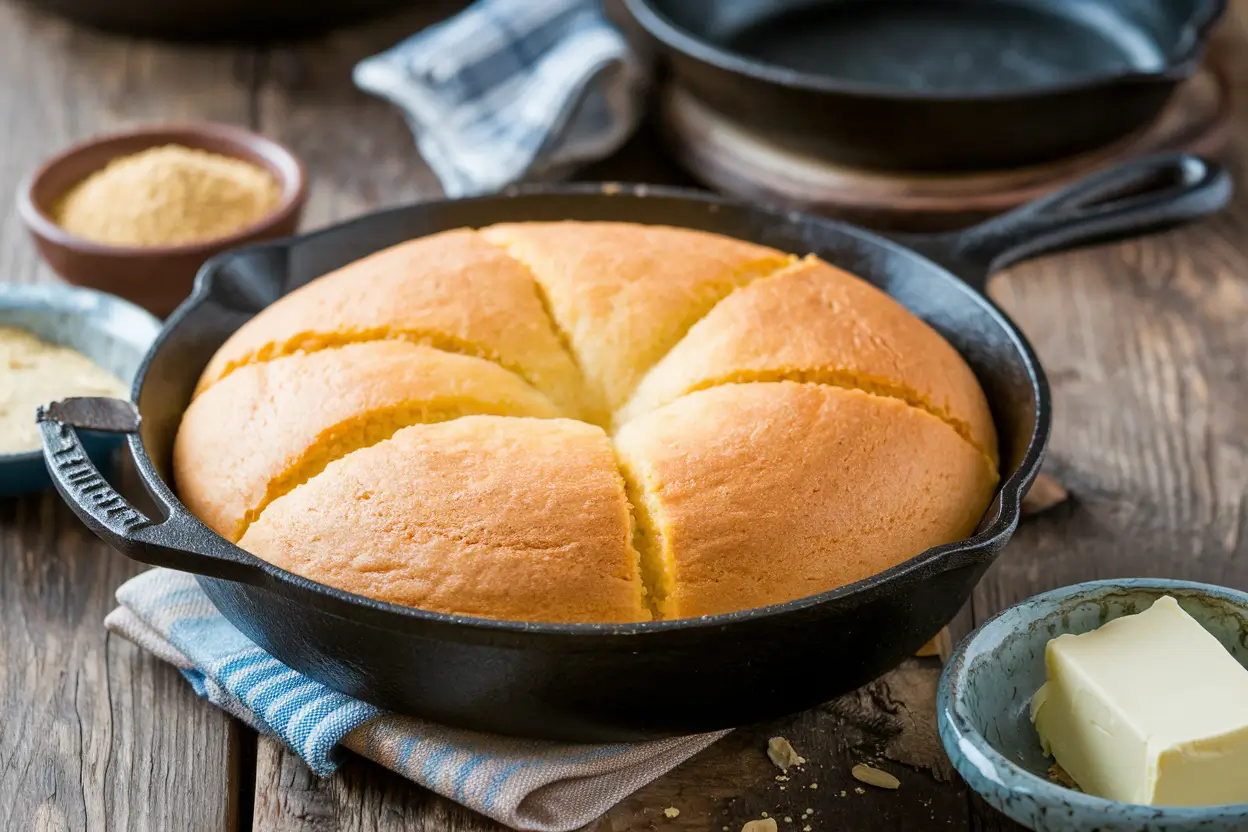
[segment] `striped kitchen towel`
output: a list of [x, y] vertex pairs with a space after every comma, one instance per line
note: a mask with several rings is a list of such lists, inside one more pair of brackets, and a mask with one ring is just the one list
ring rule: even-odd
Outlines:
[[521, 740], [446, 728], [416, 719], [393, 714], [328, 689], [280, 663], [241, 634], [216, 609], [191, 575], [166, 569], [153, 569], [128, 581], [116, 592], [120, 606], [106, 618], [106, 627], [178, 668], [197, 693], [258, 730], [281, 740], [319, 775], [333, 774], [346, 748], [487, 816], [516, 829], [561, 832], [583, 826], [640, 787], [712, 744], [723, 732], [630, 745], [581, 745]]
[[479, 0], [455, 17], [419, 32], [385, 52], [363, 60], [354, 69], [354, 81], [359, 88], [388, 100], [404, 111], [420, 152], [451, 197], [488, 193], [522, 180], [561, 178], [585, 163], [607, 156], [624, 142], [640, 121], [647, 78], [646, 61], [604, 14], [600, 0]]

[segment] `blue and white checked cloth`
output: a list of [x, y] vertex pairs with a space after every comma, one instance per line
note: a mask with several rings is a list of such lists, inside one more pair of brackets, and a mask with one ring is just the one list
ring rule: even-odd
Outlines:
[[339, 694], [287, 667], [249, 641], [220, 614], [190, 574], [156, 568], [131, 579], [116, 592], [121, 605], [106, 618], [106, 627], [180, 669], [196, 692], [261, 732], [281, 739], [320, 776], [332, 774], [347, 748], [493, 819], [517, 829], [562, 832], [583, 826], [631, 793], [710, 745], [726, 732], [629, 745], [575, 745], [512, 739], [446, 728], [388, 712]]
[[631, 134], [640, 119], [648, 73], [643, 62], [620, 31], [604, 15], [600, 0], [480, 0], [455, 17], [421, 31], [385, 52], [365, 59], [355, 67], [354, 81], [361, 89], [389, 100], [405, 112], [420, 151], [450, 197], [489, 193], [521, 180], [561, 178], [579, 166], [611, 154]]

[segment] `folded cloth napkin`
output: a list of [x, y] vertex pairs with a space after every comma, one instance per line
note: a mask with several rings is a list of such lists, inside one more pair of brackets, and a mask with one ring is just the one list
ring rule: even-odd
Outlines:
[[105, 619], [106, 627], [178, 668], [197, 693], [261, 732], [280, 739], [319, 775], [329, 775], [338, 767], [345, 747], [472, 809], [516, 829], [562, 832], [583, 826], [634, 791], [715, 742], [723, 732], [630, 745], [578, 745], [515, 739], [447, 728], [413, 718], [396, 715], [337, 693], [285, 666], [246, 638], [219, 613], [191, 575], [167, 569], [153, 569], [128, 581], [116, 592], [120, 606]]
[[622, 33], [609, 22], [598, 0], [480, 0], [458, 15], [418, 33], [385, 52], [363, 60], [354, 69], [354, 81], [361, 89], [387, 99], [403, 110], [414, 133], [419, 151], [441, 182], [447, 196], [458, 197], [495, 191], [520, 180], [561, 178], [580, 165], [606, 156], [622, 144], [639, 122], [647, 76], [644, 63]]

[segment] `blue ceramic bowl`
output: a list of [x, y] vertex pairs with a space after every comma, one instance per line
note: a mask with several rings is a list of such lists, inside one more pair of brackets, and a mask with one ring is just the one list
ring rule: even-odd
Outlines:
[[1163, 595], [1175, 596], [1183, 608], [1224, 644], [1241, 663], [1248, 667], [1248, 593], [1202, 584], [1160, 579], [1134, 579], [1089, 582], [1039, 595], [1010, 608], [993, 618], [959, 645], [942, 675], [938, 696], [938, 723], [941, 740], [957, 771], [990, 805], [1036, 832], [1091, 830], [1102, 832], [1224, 832], [1248, 830], [1248, 804], [1207, 807], [1154, 807], [1121, 803], [1090, 796], [1054, 783], [1047, 776], [1053, 761], [1045, 756], [1029, 717], [1030, 699], [1046, 678], [1044, 659], [1046, 642], [1062, 633], [1086, 633], [1113, 619], [1142, 611]]
[[[143, 356], [161, 328], [161, 323], [149, 313], [130, 303], [114, 296], [90, 290], [57, 285], [0, 284], [0, 325], [22, 328], [47, 341], [68, 346], [80, 352], [130, 385]], [[27, 452], [0, 455], [0, 498], [38, 491], [51, 486], [41, 449]], [[108, 477], [113, 473], [115, 452], [122, 437], [105, 434], [91, 434], [84, 443], [90, 456]]]

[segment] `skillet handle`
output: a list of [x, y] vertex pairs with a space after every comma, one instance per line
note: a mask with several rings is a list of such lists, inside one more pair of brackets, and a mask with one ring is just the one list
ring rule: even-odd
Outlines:
[[103, 478], [84, 450], [77, 429], [127, 434], [138, 432], [140, 418], [134, 404], [116, 398], [69, 398], [39, 408], [37, 415], [45, 461], [57, 490], [79, 518], [94, 534], [136, 561], [212, 577], [254, 584], [268, 583], [258, 560], [217, 536], [179, 506], [152, 493], [168, 514], [162, 522], [154, 522], [133, 506]]
[[892, 235], [896, 239], [954, 272], [982, 293], [990, 274], [1020, 261], [1049, 253], [1169, 228], [1215, 213], [1227, 205], [1233, 189], [1230, 177], [1218, 163], [1188, 154], [1168, 154], [1141, 158], [1090, 176], [1056, 192], [973, 227], [956, 232], [931, 235]]

